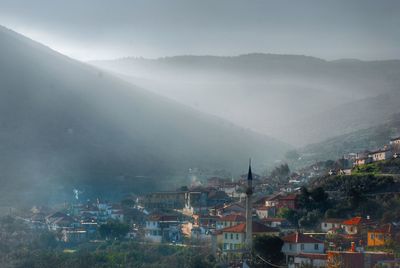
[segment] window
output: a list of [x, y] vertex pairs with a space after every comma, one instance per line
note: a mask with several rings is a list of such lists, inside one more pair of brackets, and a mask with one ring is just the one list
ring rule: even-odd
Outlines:
[[236, 234], [236, 240], [239, 240], [239, 234]]
[[225, 233], [225, 239], [228, 239], [228, 235], [229, 234]]
[[371, 239], [374, 239], [375, 238], [374, 234], [372, 234], [370, 235]]
[[301, 244], [301, 250], [304, 250], [304, 244]]
[[327, 223], [324, 223], [324, 227], [327, 227]]
[[226, 243], [225, 242], [223, 247], [225, 250], [228, 249], [228, 244]]
[[318, 250], [319, 248], [319, 244], [314, 244], [314, 250]]
[[383, 240], [383, 235], [382, 234], [378, 234], [378, 238], [379, 240]]
[[292, 244], [289, 244], [289, 250], [292, 250]]
[[233, 234], [232, 232], [230, 236], [231, 240], [233, 240]]

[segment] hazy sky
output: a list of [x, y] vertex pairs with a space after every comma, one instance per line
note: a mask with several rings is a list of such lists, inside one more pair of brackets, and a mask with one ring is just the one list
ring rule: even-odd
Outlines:
[[112, 58], [127, 56], [155, 57], [188, 54], [234, 55], [252, 52], [256, 52], [311, 55], [329, 59], [346, 58], [377, 59], [400, 58], [400, 0], [325, 0], [290, 1], [280, 0], [273, 1], [265, 0], [200, 0], [196, 1], [186, 0], [44, 0], [0, 0], [0, 24], [26, 35], [72, 57], [83, 60]]

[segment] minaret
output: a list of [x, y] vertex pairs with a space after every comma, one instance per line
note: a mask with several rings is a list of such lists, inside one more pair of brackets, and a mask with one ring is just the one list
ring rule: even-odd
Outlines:
[[252, 249], [252, 193], [253, 195], [252, 180], [253, 180], [251, 168], [251, 158], [249, 161], [249, 167], [247, 180], [246, 199], [246, 237], [245, 241], [246, 247], [250, 252]]

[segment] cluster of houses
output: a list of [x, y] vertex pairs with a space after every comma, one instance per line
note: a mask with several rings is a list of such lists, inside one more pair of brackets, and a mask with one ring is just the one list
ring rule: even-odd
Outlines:
[[[210, 245], [213, 254], [221, 261], [228, 262], [242, 258], [247, 251], [252, 240], [256, 237], [268, 235], [280, 237], [284, 243], [282, 249], [288, 267], [300, 267], [305, 264], [315, 267], [372, 267], [377, 264], [399, 263], [392, 254], [378, 251], [394, 240], [400, 240], [400, 222], [382, 225], [370, 218], [355, 217], [350, 219], [322, 219], [318, 229], [312, 230], [301, 230], [282, 216], [281, 211], [301, 209], [298, 204], [300, 186], [307, 179], [305, 174], [294, 174], [287, 180], [273, 186], [260, 176], [251, 173], [249, 168], [249, 174], [242, 176], [237, 180], [216, 177], [208, 178], [206, 186], [198, 185], [189, 188], [183, 187], [176, 191], [152, 192], [133, 199], [128, 206], [119, 204], [99, 201], [84, 204], [76, 203], [58, 211], [51, 211], [44, 209], [34, 209], [28, 220], [34, 228], [45, 228], [56, 233], [61, 241], [77, 243], [98, 238], [98, 227], [110, 221], [124, 222], [131, 227], [126, 237], [150, 243], [187, 244], [201, 243]], [[397, 157], [400, 141], [400, 138], [392, 139], [390, 145], [379, 151], [369, 152], [364, 156], [357, 153], [354, 158], [355, 165]], [[335, 266], [331, 264], [340, 262], [341, 266]], [[320, 171], [314, 168], [315, 173]]]
[[[215, 178], [211, 178], [207, 187], [195, 187], [184, 192], [165, 192], [151, 193], [144, 198], [143, 203], [155, 208], [147, 218], [144, 229], [145, 235], [145, 240], [155, 243], [207, 243], [211, 246], [213, 253], [219, 260], [229, 263], [242, 259], [246, 251], [248, 232], [247, 224], [251, 224], [251, 237], [266, 236], [279, 236], [284, 242], [282, 249], [288, 267], [300, 267], [305, 264], [315, 267], [372, 267], [378, 264], [388, 264], [395, 263], [399, 264], [400, 260], [396, 260], [394, 255], [380, 250], [394, 240], [400, 240], [400, 222], [382, 225], [378, 222], [368, 218], [356, 217], [349, 219], [327, 219], [321, 220], [319, 227], [313, 230], [299, 230], [286, 219], [279, 216], [279, 210], [284, 209], [296, 210], [300, 209], [298, 204], [299, 192], [295, 191], [289, 192], [281, 191], [277, 193], [260, 196], [255, 195], [251, 209], [251, 222], [246, 216], [247, 210], [246, 191], [238, 191], [242, 194], [233, 195], [225, 184], [233, 185], [231, 181]], [[169, 211], [159, 209], [168, 206]], [[336, 261], [342, 266], [333, 266]]]
[[355, 154], [354, 159], [354, 166], [358, 166], [380, 161], [386, 160], [394, 158], [399, 158], [400, 156], [400, 137], [398, 137], [390, 140], [389, 144], [380, 149], [371, 151], [366, 151]]
[[46, 229], [56, 234], [59, 240], [68, 243], [77, 243], [94, 239], [98, 237], [98, 227], [102, 224], [112, 221], [124, 222], [126, 217], [128, 217], [131, 213], [122, 207], [120, 203], [100, 202], [98, 198], [95, 203], [88, 202], [84, 204], [78, 203], [67, 205], [57, 210], [46, 207], [36, 207], [32, 208], [29, 215], [25, 215], [24, 220], [28, 222], [32, 229]]

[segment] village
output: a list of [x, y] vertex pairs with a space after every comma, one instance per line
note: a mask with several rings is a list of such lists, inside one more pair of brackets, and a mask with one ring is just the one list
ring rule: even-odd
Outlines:
[[[23, 220], [34, 230], [47, 230], [55, 234], [58, 240], [67, 246], [87, 242], [121, 239], [133, 240], [151, 244], [165, 244], [173, 246], [206, 247], [219, 262], [232, 266], [250, 262], [249, 252], [255, 239], [264, 236], [279, 237], [282, 242], [281, 251], [284, 255], [284, 267], [303, 267], [304, 263], [312, 267], [374, 267], [379, 264], [383, 267], [400, 267], [399, 253], [387, 251], [389, 244], [400, 243], [400, 220], [382, 223], [381, 219], [374, 218], [369, 215], [354, 215], [350, 217], [328, 217], [327, 213], [305, 225], [297, 219], [293, 220], [290, 214], [303, 209], [304, 188], [310, 180], [322, 176], [331, 177], [336, 175], [347, 176], [360, 171], [365, 165], [399, 158], [400, 137], [393, 139], [381, 149], [350, 154], [337, 161], [336, 168], [313, 165], [298, 172], [285, 175], [288, 179], [281, 180], [252, 173], [250, 164], [248, 173], [236, 179], [217, 177], [211, 177], [201, 184], [185, 186], [169, 191], [151, 192], [141, 196], [137, 195], [126, 196], [121, 202], [107, 202], [99, 198], [93, 201], [83, 201], [79, 199], [79, 191], [75, 191], [75, 200], [58, 208], [38, 207], [34, 206], [27, 214], [15, 216]], [[258, 255], [258, 262], [264, 262], [274, 267], [272, 263]], [[327, 200], [336, 198], [326, 191]], [[334, 266], [338, 262], [343, 266]], [[400, 192], [394, 194], [399, 196]]]

